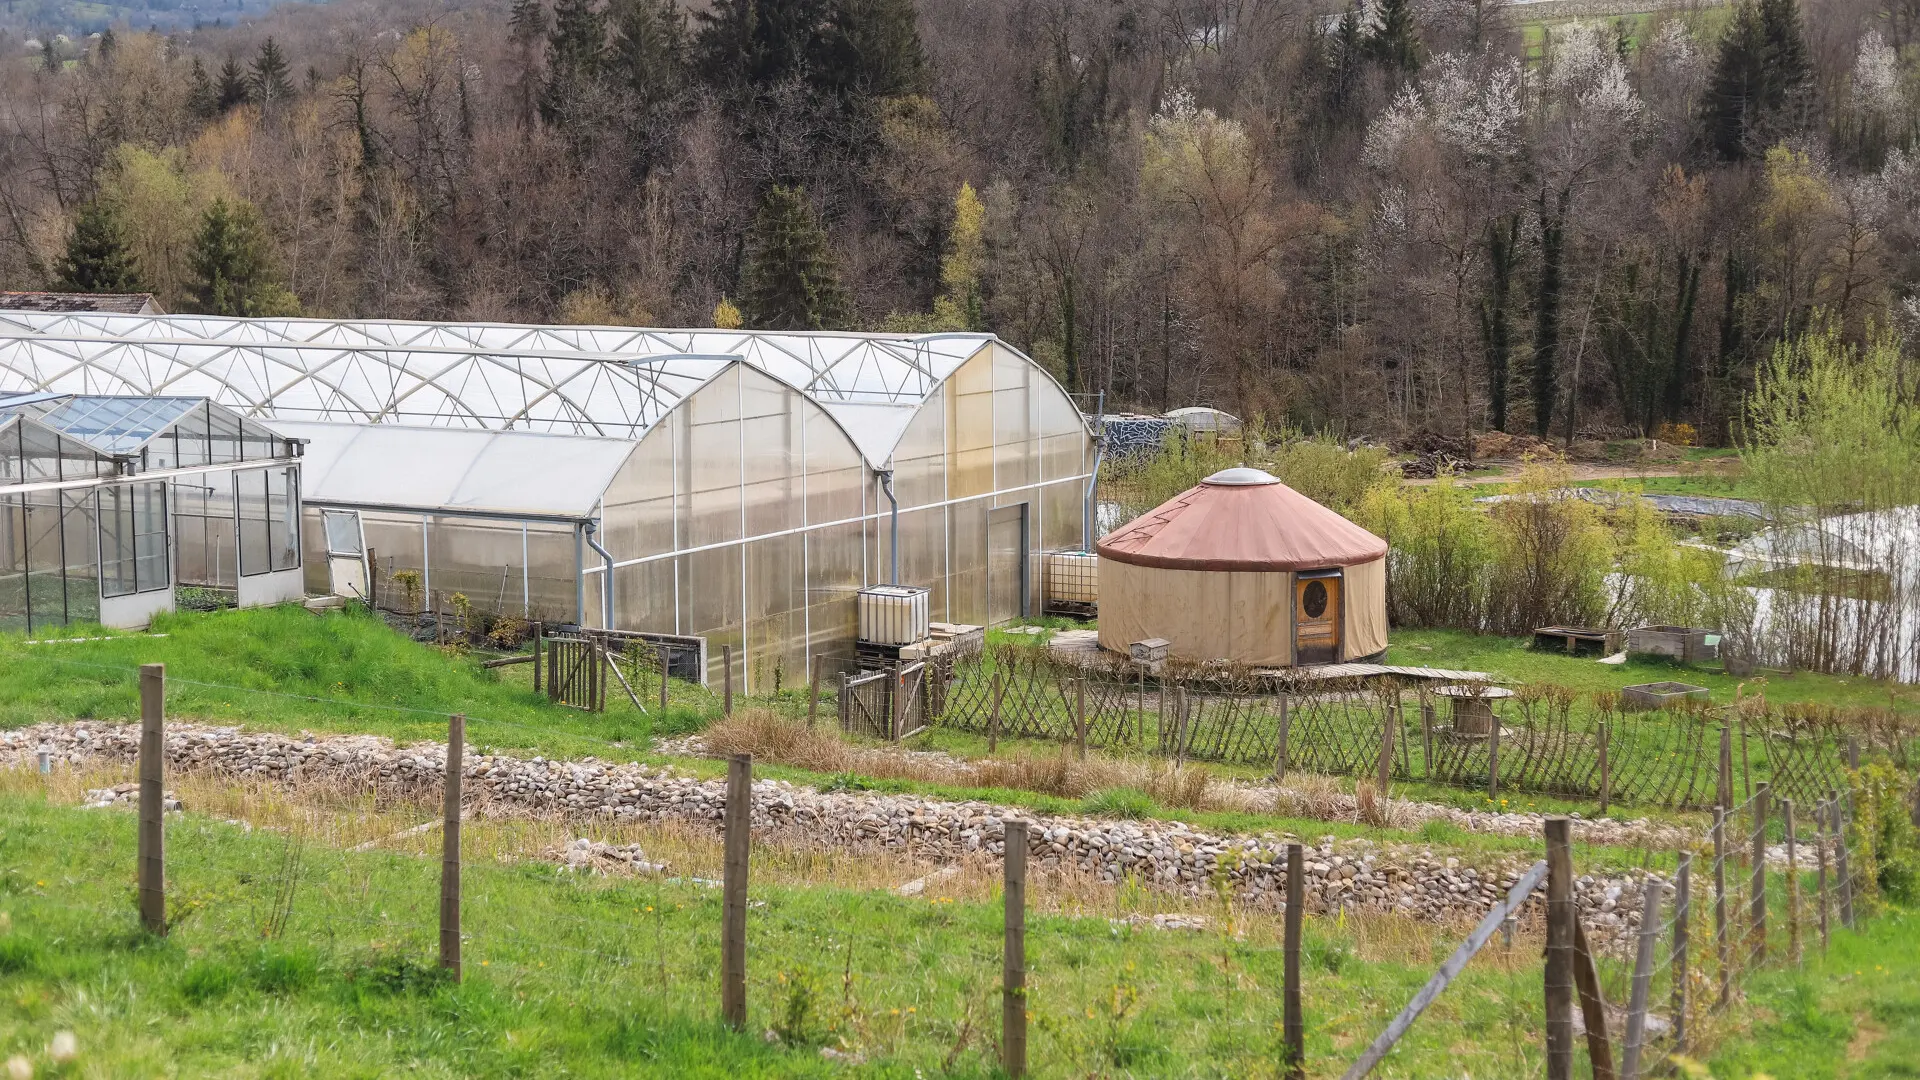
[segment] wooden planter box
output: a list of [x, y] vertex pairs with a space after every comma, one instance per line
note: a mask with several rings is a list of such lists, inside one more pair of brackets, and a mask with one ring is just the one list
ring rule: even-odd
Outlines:
[[1621, 631], [1611, 629], [1557, 626], [1535, 628], [1533, 635], [1533, 647], [1538, 650], [1564, 651], [1568, 654], [1610, 656], [1620, 651], [1623, 636]]
[[1715, 633], [1709, 629], [1670, 625], [1648, 625], [1631, 629], [1627, 635], [1627, 651], [1631, 654], [1659, 655], [1686, 662], [1704, 661], [1717, 659], [1718, 653], [1717, 642], [1709, 644], [1707, 639]]
[[1707, 688], [1673, 681], [1626, 686], [1620, 691], [1622, 707], [1630, 710], [1641, 711], [1660, 709], [1673, 702], [1688, 698], [1708, 700], [1711, 694]]

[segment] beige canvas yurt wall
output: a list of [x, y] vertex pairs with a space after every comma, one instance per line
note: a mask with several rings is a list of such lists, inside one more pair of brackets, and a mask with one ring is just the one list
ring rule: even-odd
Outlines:
[[1139, 566], [1104, 557], [1099, 560], [1101, 595], [1098, 625], [1101, 646], [1125, 654], [1131, 642], [1155, 638], [1169, 640], [1171, 655], [1192, 659], [1226, 660], [1255, 666], [1285, 666], [1293, 663], [1292, 590], [1294, 575], [1288, 572], [1229, 572], [1170, 569]]
[[1386, 559], [1382, 558], [1343, 568], [1344, 589], [1343, 630], [1343, 659], [1355, 659], [1371, 656], [1385, 649], [1388, 643], [1386, 588]]

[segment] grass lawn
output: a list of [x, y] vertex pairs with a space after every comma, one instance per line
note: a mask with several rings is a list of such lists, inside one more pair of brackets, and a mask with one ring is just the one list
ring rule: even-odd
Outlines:
[[105, 636], [107, 640], [28, 644], [18, 635], [0, 636], [0, 728], [53, 720], [138, 718], [137, 668], [146, 662], [167, 664], [169, 711], [184, 718], [296, 733], [303, 729], [372, 732], [404, 741], [444, 737], [448, 712], [469, 715], [469, 738], [477, 743], [570, 756], [607, 753], [609, 742], [644, 743], [652, 734], [696, 730], [716, 704], [705, 689], [677, 682], [668, 716], [640, 715], [615, 684], [603, 715], [553, 705], [531, 690], [531, 664], [483, 671], [478, 658], [454, 655], [406, 639], [378, 619], [356, 610], [316, 614], [294, 604], [270, 608], [161, 616], [146, 635], [69, 626], [48, 636], [67, 638]]
[[1770, 701], [1781, 703], [1809, 702], [1836, 706], [1893, 707], [1904, 712], [1920, 712], [1920, 687], [1861, 677], [1800, 673], [1763, 672], [1744, 679], [1733, 678], [1715, 667], [1682, 664], [1657, 658], [1630, 658], [1624, 665], [1603, 665], [1590, 658], [1573, 658], [1562, 653], [1532, 650], [1529, 640], [1453, 631], [1395, 629], [1391, 634], [1387, 663], [1483, 671], [1505, 681], [1558, 683], [1586, 692], [1649, 682], [1677, 680], [1709, 688], [1716, 703], [1731, 704], [1736, 687], [1744, 684], [1747, 693], [1764, 692]]
[[1759, 973], [1748, 985], [1749, 1009], [1746, 1020], [1706, 1062], [1712, 1076], [1721, 1080], [1742, 1080], [1763, 1075], [1779, 1080], [1879, 1080], [1920, 1077], [1920, 914], [1895, 909], [1862, 925], [1861, 932], [1836, 934], [1829, 954], [1823, 957], [1812, 947], [1802, 971], [1775, 970]]
[[[990, 1076], [999, 1009], [999, 902], [772, 883], [755, 886], [749, 922], [749, 1028], [736, 1036], [716, 1023], [719, 893], [698, 882], [574, 876], [540, 863], [470, 860], [465, 879], [466, 981], [453, 986], [433, 970], [438, 862], [429, 856], [306, 845], [290, 863], [286, 836], [191, 814], [170, 820], [168, 842], [175, 932], [160, 942], [139, 933], [130, 899], [135, 819], [128, 813], [55, 807], [18, 782], [0, 797], [0, 1055], [27, 1054], [41, 1064], [55, 1031], [75, 1032], [80, 1058], [46, 1076], [626, 1076]], [[1033, 915], [1028, 932], [1033, 1075], [1266, 1076], [1278, 1058], [1282, 958], [1270, 916], [1240, 922], [1245, 938], [1209, 931], [1159, 931], [1112, 924], [1122, 910], [1155, 910], [1139, 891], [1120, 890], [1109, 908]], [[1460, 931], [1405, 920], [1309, 919], [1306, 940], [1305, 1005], [1312, 1076], [1336, 1076], [1457, 943]], [[1493, 946], [1437, 1004], [1376, 1076], [1529, 1076], [1540, 1071], [1540, 950], [1523, 938], [1510, 953]], [[822, 1059], [821, 1045], [861, 1055], [857, 1067]]]

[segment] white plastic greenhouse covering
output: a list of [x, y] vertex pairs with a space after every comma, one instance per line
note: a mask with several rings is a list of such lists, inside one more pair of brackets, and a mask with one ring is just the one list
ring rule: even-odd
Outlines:
[[[309, 540], [319, 542], [318, 507], [357, 506], [384, 576], [417, 568], [439, 593], [461, 591], [480, 608], [708, 638], [712, 658], [730, 643], [749, 684], [803, 677], [812, 656], [850, 652], [857, 589], [896, 578], [888, 556], [897, 536], [900, 583], [928, 586], [933, 617], [967, 624], [1005, 621], [1033, 609], [1039, 552], [1082, 548], [1082, 514], [1094, 449], [1086, 422], [1066, 392], [1033, 361], [989, 334], [883, 335], [130, 315], [0, 312], [0, 389], [203, 394], [314, 443], [308, 449]], [[436, 436], [450, 429], [546, 433], [553, 443], [511, 437], [469, 446]], [[371, 428], [350, 440], [310, 435], [313, 421]], [[622, 442], [630, 453], [603, 483], [616, 452], [572, 443]], [[896, 531], [882, 476], [899, 503]], [[597, 484], [597, 506], [581, 507]]]
[[370, 510], [447, 510], [518, 520], [542, 519], [575, 522], [593, 518], [604, 492], [635, 449], [635, 442], [620, 439], [389, 424], [369, 425], [276, 420], [275, 431], [305, 441], [304, 478], [306, 501], [328, 506]]
[[[757, 333], [741, 331], [364, 320], [268, 319], [0, 311], [0, 327], [49, 339], [111, 338], [132, 344], [187, 341], [259, 348], [261, 354], [324, 384], [359, 382], [351, 375], [328, 374], [335, 367], [354, 369], [364, 356], [441, 351], [499, 357], [663, 362], [690, 359], [739, 359], [815, 399], [840, 421], [872, 467], [883, 468], [916, 410], [960, 365], [996, 338], [986, 334], [879, 335], [836, 333]], [[466, 372], [439, 387], [484, 426], [503, 416], [492, 372], [477, 385]], [[511, 373], [567, 395], [582, 417], [601, 418], [601, 405], [567, 385], [579, 372], [532, 365], [512, 367]], [[336, 359], [321, 352], [282, 356], [269, 348], [275, 345], [329, 346], [348, 354]], [[253, 390], [256, 404], [271, 396], [274, 415], [290, 415], [281, 390], [270, 383]], [[404, 409], [406, 417], [439, 416], [415, 404]], [[583, 423], [576, 433], [615, 434]]]

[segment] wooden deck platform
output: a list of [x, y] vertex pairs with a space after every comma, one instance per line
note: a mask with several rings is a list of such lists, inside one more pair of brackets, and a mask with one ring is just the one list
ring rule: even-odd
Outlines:
[[[1285, 669], [1257, 669], [1256, 674], [1270, 674], [1296, 679], [1338, 679], [1385, 676], [1396, 676], [1436, 681], [1489, 683], [1495, 681], [1489, 673], [1428, 667], [1369, 663], [1340, 663]], [[1091, 656], [1101, 653], [1097, 631], [1089, 629], [1055, 631], [1050, 641], [1050, 651], [1071, 663], [1077, 656]]]

